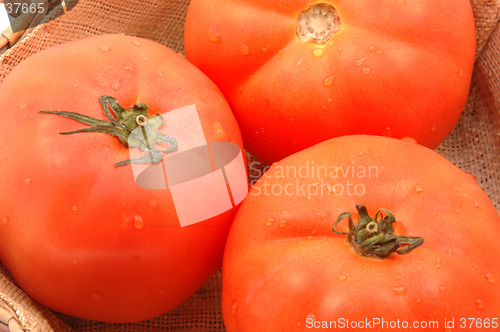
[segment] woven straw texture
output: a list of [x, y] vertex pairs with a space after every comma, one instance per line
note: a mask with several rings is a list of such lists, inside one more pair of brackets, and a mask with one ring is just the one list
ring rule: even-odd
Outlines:
[[[183, 52], [183, 28], [189, 0], [65, 0], [47, 15], [38, 27], [29, 35], [4, 53], [0, 58], [0, 83], [16, 65], [31, 55], [48, 47], [92, 35], [110, 33], [122, 33], [150, 39], [163, 44], [178, 52]], [[500, 0], [471, 0], [476, 21], [477, 39], [476, 64], [468, 103], [459, 122], [453, 131], [436, 150], [465, 171], [473, 174], [500, 212], [500, 31], [496, 28], [499, 17]], [[157, 318], [137, 323], [125, 324], [112, 324], [87, 321], [52, 312], [29, 298], [14, 282], [7, 270], [0, 263], [0, 332], [29, 330], [34, 331], [152, 331], [165, 330], [203, 332], [225, 332], [220, 306], [221, 294], [221, 276], [220, 271], [190, 298], [176, 309]], [[252, 156], [247, 155], [249, 165], [256, 162]], [[254, 182], [256, 174], [249, 172], [249, 180]]]

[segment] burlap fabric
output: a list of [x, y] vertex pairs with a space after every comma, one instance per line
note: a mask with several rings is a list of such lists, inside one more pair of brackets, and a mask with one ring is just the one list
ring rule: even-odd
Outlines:
[[[157, 41], [179, 52], [183, 52], [183, 26], [189, 0], [65, 0], [47, 15], [40, 25], [28, 36], [0, 56], [0, 83], [16, 65], [31, 55], [50, 46], [92, 35], [108, 33], [124, 33]], [[476, 20], [477, 38], [476, 64], [468, 103], [458, 124], [446, 140], [436, 150], [465, 171], [473, 175], [500, 212], [500, 30], [495, 28], [499, 18], [500, 0], [471, 0]], [[52, 312], [34, 301], [18, 288], [5, 268], [0, 263], [0, 332], [7, 331], [80, 331], [151, 331], [166, 330], [204, 332], [225, 331], [220, 307], [221, 291], [221, 276], [219, 272], [184, 303], [174, 310], [154, 319], [132, 324], [109, 324], [78, 319]], [[250, 181], [255, 180], [256, 172], [249, 172]], [[249, 165], [257, 160], [247, 155]]]

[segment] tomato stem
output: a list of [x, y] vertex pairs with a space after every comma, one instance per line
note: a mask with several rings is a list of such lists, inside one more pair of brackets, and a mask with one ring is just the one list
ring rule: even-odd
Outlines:
[[[373, 257], [381, 259], [389, 257], [394, 253], [403, 254], [407, 254], [423, 243], [423, 237], [414, 237], [396, 236], [393, 226], [396, 220], [392, 212], [386, 209], [378, 209], [373, 220], [369, 217], [366, 207], [362, 205], [356, 205], [359, 217], [358, 223], [353, 223], [350, 212], [346, 212], [339, 215], [332, 227], [334, 233], [342, 235], [347, 235], [347, 241], [356, 253], [365, 257]], [[335, 227], [346, 217], [349, 221], [349, 233], [335, 231]], [[383, 211], [386, 215], [384, 218], [378, 219], [379, 213], [381, 217]]]
[[[74, 112], [54, 111], [41, 110], [40, 113], [57, 115], [71, 119], [91, 126], [84, 128], [66, 132], [60, 132], [61, 135], [66, 135], [78, 133], [103, 133], [116, 136], [125, 147], [130, 147], [139, 149], [146, 153], [148, 156], [125, 160], [114, 165], [117, 167], [135, 163], [159, 163], [162, 159], [164, 153], [172, 152], [177, 150], [177, 140], [174, 138], [157, 131], [164, 122], [163, 116], [158, 113], [148, 117], [148, 105], [142, 104], [136, 104], [129, 108], [125, 108], [119, 104], [115, 98], [108, 96], [100, 96], [99, 101], [104, 112], [109, 121], [94, 118]], [[165, 143], [169, 144], [168, 149], [164, 150], [158, 149], [151, 145], [157, 143]]]

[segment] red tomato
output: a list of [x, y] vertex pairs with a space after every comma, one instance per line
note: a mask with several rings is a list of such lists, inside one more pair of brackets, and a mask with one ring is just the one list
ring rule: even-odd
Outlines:
[[76, 112], [102, 120], [107, 120], [99, 101], [102, 95], [112, 96], [125, 108], [140, 103], [149, 105], [146, 115], [161, 114], [194, 104], [207, 142], [234, 142], [242, 149], [241, 136], [235, 119], [220, 92], [210, 80], [181, 56], [164, 46], [148, 40], [121, 35], [103, 35], [56, 46], [31, 56], [12, 71], [0, 87], [0, 109], [5, 116], [0, 126], [2, 160], [0, 168], [0, 258], [22, 288], [37, 301], [56, 311], [88, 319], [115, 322], [136, 321], [156, 316], [176, 307], [193, 293], [220, 268], [226, 237], [235, 212], [235, 208], [213, 218], [185, 227], [180, 226], [170, 189], [160, 190], [143, 189], [135, 183], [131, 165], [115, 167], [116, 163], [130, 159], [129, 149], [122, 145], [118, 138], [104, 133], [81, 133], [63, 136], [57, 133], [89, 127], [76, 121], [52, 114], [39, 114], [41, 110]]
[[[469, 0], [418, 0], [387, 0], [370, 2], [355, 0], [308, 1], [214, 0], [192, 0], [187, 15], [185, 35], [185, 46], [187, 58], [211, 78], [226, 96], [240, 125], [246, 149], [269, 164], [296, 152], [333, 137], [352, 134], [368, 134], [390, 136], [397, 138], [409, 136], [428, 148], [435, 148], [450, 132], [460, 116], [468, 96], [475, 51], [475, 25]], [[324, 40], [314, 34], [326, 32]]]
[[[324, 142], [284, 159], [267, 171], [253, 187], [234, 220], [224, 253], [222, 309], [227, 332], [266, 331], [280, 332], [305, 331], [318, 326], [335, 330], [348, 327], [354, 331], [414, 330], [420, 324], [433, 331], [445, 331], [445, 323], [454, 320], [455, 330], [482, 331], [486, 327], [498, 329], [500, 322], [500, 264], [500, 218], [486, 195], [470, 176], [430, 149], [404, 141], [376, 136], [346, 136]], [[332, 228], [338, 219], [335, 231], [348, 233], [349, 211], [354, 227], [359, 221], [356, 205], [364, 205], [372, 221], [363, 220], [365, 231], [353, 231], [350, 237], [361, 241], [353, 247], [346, 242], [346, 236], [333, 233]], [[353, 249], [370, 254], [394, 248], [405, 253], [412, 242], [416, 246], [411, 252], [380, 259], [360, 255]], [[377, 224], [373, 222], [378, 209], [388, 209], [395, 217], [394, 235], [387, 227], [386, 210], [378, 211]], [[476, 319], [470, 328], [470, 318]], [[418, 245], [420, 236], [424, 243]], [[383, 229], [387, 230], [384, 241]]]

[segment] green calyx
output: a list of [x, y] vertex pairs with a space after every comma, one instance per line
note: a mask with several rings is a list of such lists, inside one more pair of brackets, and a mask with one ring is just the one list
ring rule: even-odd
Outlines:
[[[396, 236], [393, 225], [396, 221], [394, 215], [388, 209], [380, 209], [376, 212], [374, 220], [371, 219], [366, 209], [363, 205], [356, 205], [359, 217], [358, 223], [353, 223], [350, 212], [346, 212], [339, 215], [332, 228], [334, 233], [342, 235], [347, 235], [347, 241], [356, 253], [365, 257], [373, 257], [381, 259], [389, 257], [394, 253], [402, 254], [407, 254], [423, 243], [423, 238], [419, 237], [414, 237]], [[349, 233], [337, 232], [335, 228], [344, 218], [349, 218]], [[378, 219], [379, 213], [381, 217], [383, 211], [386, 215], [384, 218]]]
[[[164, 122], [163, 116], [158, 113], [148, 117], [148, 105], [142, 104], [136, 104], [129, 108], [125, 108], [119, 104], [115, 98], [108, 96], [103, 96], [98, 99], [108, 120], [102, 120], [73, 112], [55, 111], [49, 111], [43, 110], [38, 113], [53, 114], [68, 118], [90, 126], [85, 128], [75, 130], [66, 132], [60, 132], [61, 135], [66, 135], [80, 133], [103, 133], [112, 135], [118, 138], [124, 147], [130, 147], [139, 149], [148, 155], [142, 157], [126, 160], [115, 164], [115, 167], [136, 163], [159, 163], [162, 159], [164, 153], [172, 152], [177, 150], [177, 140], [173, 138], [157, 131]], [[170, 146], [165, 150], [157, 149], [152, 145], [156, 143], [166, 143]], [[136, 129], [141, 128], [140, 135]]]

